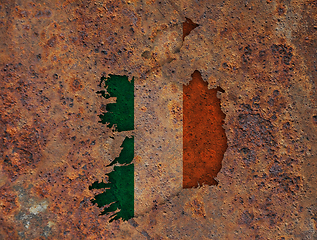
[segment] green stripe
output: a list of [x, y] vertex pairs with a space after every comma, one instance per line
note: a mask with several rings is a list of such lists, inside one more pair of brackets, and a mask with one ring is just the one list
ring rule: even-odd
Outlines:
[[[134, 164], [132, 163], [134, 156], [134, 136], [131, 137], [126, 137], [121, 146], [123, 148], [119, 156], [112, 161], [108, 166], [116, 165], [113, 171], [108, 174], [108, 183], [102, 183], [94, 182], [88, 189], [106, 189], [103, 193], [96, 195], [92, 202], [97, 204], [99, 208], [108, 205], [101, 213], [101, 215], [112, 213], [110, 221], [121, 219], [128, 220], [134, 216]], [[103, 77], [102, 76], [100, 86], [104, 81], [106, 90], [96, 92], [105, 98], [116, 97], [116, 103], [107, 104], [106, 112], [100, 115], [101, 123], [105, 124], [111, 129], [114, 125], [117, 132], [133, 130], [134, 128], [134, 79], [128, 81], [128, 76], [109, 75], [108, 79]]]
[[110, 128], [115, 125], [117, 132], [125, 131], [134, 130], [134, 78], [129, 82], [127, 76], [110, 75], [108, 78], [102, 77], [101, 79], [100, 86], [104, 81], [107, 92], [103, 90], [97, 92], [107, 99], [111, 97], [117, 97], [116, 103], [107, 104], [106, 108], [107, 112], [100, 115], [99, 116], [101, 120], [100, 122], [107, 125]]

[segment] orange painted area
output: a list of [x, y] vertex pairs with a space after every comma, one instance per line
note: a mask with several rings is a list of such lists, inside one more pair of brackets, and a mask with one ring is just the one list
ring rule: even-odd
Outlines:
[[217, 182], [214, 178], [221, 169], [223, 156], [227, 148], [227, 139], [224, 130], [222, 126], [225, 116], [220, 107], [220, 101], [217, 97], [217, 91], [220, 91], [220, 88], [216, 89], [208, 89], [208, 83], [203, 81], [198, 70], [192, 74], [192, 80], [188, 85], [183, 87], [183, 140], [183, 188], [187, 188], [198, 187], [198, 184], [217, 185]]
[[199, 26], [199, 25], [193, 22], [192, 21], [192, 20], [188, 18], [187, 17], [185, 22], [183, 22], [183, 41], [185, 37], [189, 35], [192, 30]]

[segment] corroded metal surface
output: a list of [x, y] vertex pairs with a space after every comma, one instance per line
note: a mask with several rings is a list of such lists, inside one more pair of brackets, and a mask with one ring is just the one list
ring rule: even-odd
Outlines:
[[135, 216], [139, 216], [149, 211], [154, 207], [167, 201], [173, 196], [182, 190], [183, 175], [182, 174], [183, 145], [182, 136], [183, 125], [182, 106], [182, 86], [166, 80], [161, 75], [156, 75], [147, 78], [147, 81], [136, 81], [135, 84], [135, 144], [135, 177], [134, 181], [135, 193], [135, 200], [134, 204], [135, 212]]
[[[316, 17], [317, 1], [112, 1], [17, 1], [2, 0], [0, 4], [0, 59], [1, 66], [0, 163], [0, 239], [207, 239], [317, 239], [316, 226], [316, 130], [317, 126], [316, 93]], [[219, 186], [203, 186], [197, 189], [184, 189], [173, 194], [170, 198], [127, 222], [117, 221], [108, 224], [108, 216], [98, 216], [100, 210], [89, 201], [95, 194], [87, 188], [94, 182], [104, 180], [107, 166], [114, 157], [119, 155], [121, 140], [109, 138], [113, 133], [98, 122], [98, 115], [105, 107], [106, 102], [96, 94], [100, 77], [112, 74], [134, 76], [139, 83], [150, 84], [149, 79], [162, 79], [177, 86], [188, 82], [196, 69], [211, 88], [221, 87], [225, 92], [220, 97], [222, 110], [226, 115], [225, 124], [228, 146], [218, 177]], [[182, 24], [187, 17], [198, 25], [183, 41]], [[174, 118], [176, 113], [171, 111], [167, 117]]]

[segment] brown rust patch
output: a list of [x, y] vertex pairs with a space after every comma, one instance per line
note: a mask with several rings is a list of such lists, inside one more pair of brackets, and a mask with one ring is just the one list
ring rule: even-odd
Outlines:
[[180, 104], [174, 101], [172, 101], [168, 104], [168, 108], [170, 112], [172, 122], [174, 123], [172, 124], [181, 124], [182, 122], [182, 116], [183, 118], [182, 111], [182, 106], [178, 105]]
[[49, 47], [55, 47], [57, 39], [57, 38], [58, 37], [54, 36], [52, 37], [48, 40], [47, 45]]
[[70, 82], [71, 89], [76, 92], [76, 91], [80, 91], [83, 87], [83, 86], [80, 79], [78, 78], [73, 78]]
[[8, 187], [4, 186], [0, 188], [0, 208], [3, 215], [2, 216], [8, 215], [9, 214], [16, 210], [18, 208], [17, 195]]
[[186, 202], [186, 207], [190, 209], [192, 213], [192, 214], [195, 218], [197, 217], [206, 218], [206, 214], [204, 206], [204, 203], [198, 198], [194, 198], [194, 199], [187, 203]]
[[281, 4], [283, 3], [278, 3], [277, 7], [276, 8], [276, 13], [280, 16], [281, 16], [285, 15], [287, 10], [285, 6], [286, 5]]

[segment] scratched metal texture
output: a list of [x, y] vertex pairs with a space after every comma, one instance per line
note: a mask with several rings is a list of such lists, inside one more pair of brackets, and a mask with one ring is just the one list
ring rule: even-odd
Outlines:
[[[0, 239], [317, 239], [316, 173], [317, 147], [316, 71], [317, 23], [317, 2], [312, 0], [198, 1], [150, 0], [146, 1], [20, 0], [0, 0], [0, 199]], [[148, 84], [149, 79], [163, 79], [178, 86], [188, 83], [197, 69], [211, 89], [220, 86], [226, 92], [219, 95], [222, 109], [226, 116], [224, 126], [228, 140], [228, 145], [217, 180], [219, 186], [205, 186], [195, 189], [184, 189], [172, 194], [170, 198], [127, 222], [117, 221], [108, 224], [108, 216], [98, 216], [100, 209], [89, 201], [96, 194], [87, 188], [95, 181], [105, 179], [106, 167], [120, 152], [120, 136], [111, 141], [112, 130], [99, 123], [98, 114], [104, 111], [106, 102], [95, 94], [101, 76], [109, 74], [126, 75]], [[182, 25], [186, 17], [199, 25], [182, 41]], [[175, 110], [167, 116], [175, 119]]]

